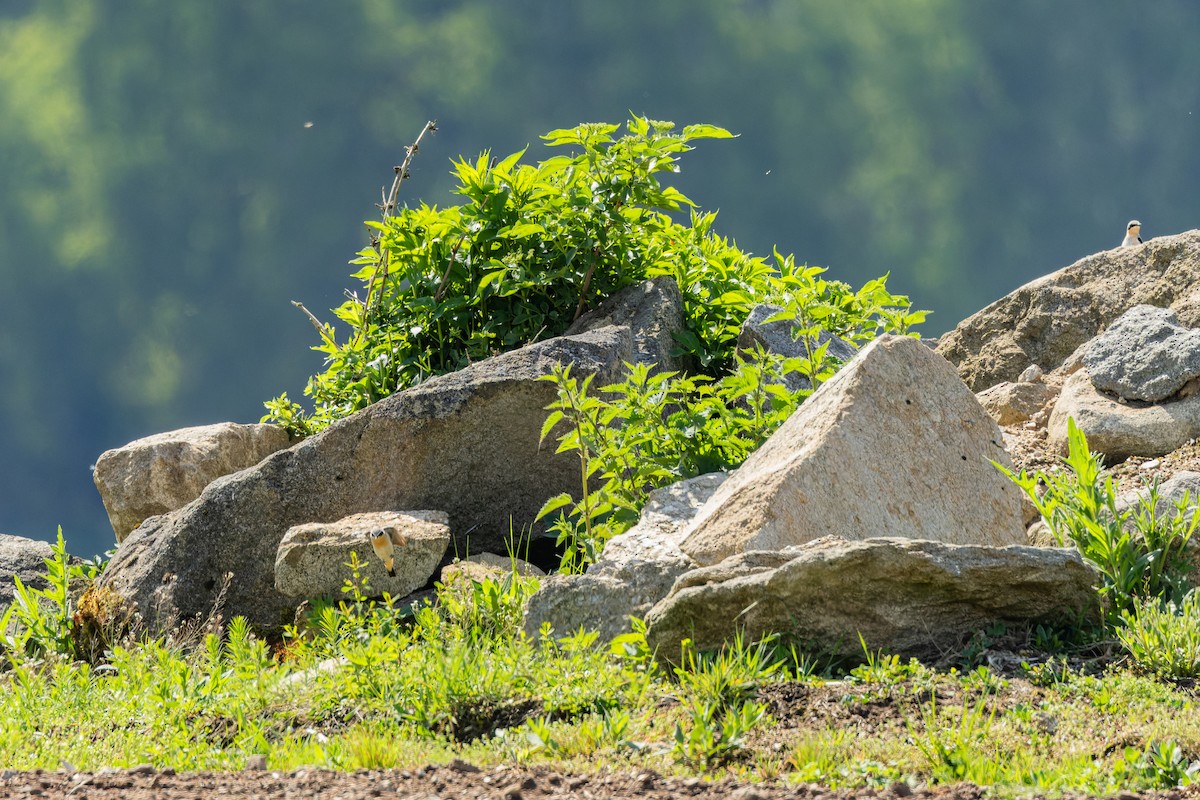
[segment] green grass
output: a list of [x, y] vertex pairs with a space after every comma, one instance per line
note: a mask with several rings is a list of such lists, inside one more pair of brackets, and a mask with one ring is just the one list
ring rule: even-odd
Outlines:
[[[514, 576], [467, 586], [442, 587], [438, 603], [404, 615], [391, 602], [371, 603], [352, 582], [342, 603], [316, 607], [308, 624], [274, 647], [253, 636], [242, 621], [168, 641], [119, 637], [89, 662], [65, 645], [80, 635], [71, 593], [28, 591], [28, 603], [5, 618], [0, 678], [0, 763], [15, 769], [126, 767], [144, 763], [177, 770], [240, 769], [253, 754], [265, 755], [270, 768], [408, 768], [460, 758], [479, 764], [546, 764], [579, 773], [614, 768], [850, 787], [975, 782], [1002, 796], [1044, 792], [1108, 793], [1188, 784], [1200, 752], [1200, 718], [1194, 693], [1165, 676], [1170, 671], [1139, 656], [1089, 662], [1027, 650], [1028, 662], [1001, 675], [980, 664], [975, 648], [964, 651], [961, 669], [939, 669], [864, 649], [865, 663], [817, 674], [818, 659], [776, 642], [734, 643], [721, 653], [697, 653], [686, 648], [682, 666], [671, 668], [657, 662], [637, 629], [608, 647], [588, 633], [524, 635], [519, 630], [519, 608], [536, 584]], [[1191, 605], [1155, 608], [1154, 628], [1189, 637]]]

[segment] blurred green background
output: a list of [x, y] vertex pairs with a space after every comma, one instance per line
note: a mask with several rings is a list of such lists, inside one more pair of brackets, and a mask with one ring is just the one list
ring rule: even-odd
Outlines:
[[629, 112], [685, 123], [713, 122], [740, 134], [735, 140], [706, 142], [684, 157], [676, 185], [706, 209], [720, 209], [716, 229], [759, 255], [777, 248], [855, 284], [890, 270], [889, 288], [936, 312], [922, 330], [933, 335], [1028, 280], [1120, 242], [1126, 220], [1138, 216], [1148, 237], [1200, 226], [1200, 3], [1184, 0], [1137, 3], [1118, 0], [825, 0], [503, 0], [345, 0], [336, 4], [273, 0], [172, 3], [149, 0], [0, 0], [0, 531], [49, 540], [61, 523], [71, 552], [88, 556], [111, 547], [114, 539], [89, 473], [101, 451], [164, 430], [225, 420], [258, 421], [263, 401], [285, 390], [295, 399], [320, 364], [310, 323], [288, 303], [300, 299], [325, 320], [351, 284], [347, 262], [366, 241], [364, 226], [404, 149], [429, 118], [442, 130], [422, 148], [401, 199], [451, 204], [450, 158], [489, 150], [502, 155], [532, 144], [527, 159], [545, 158], [538, 135], [585, 121], [624, 122]]

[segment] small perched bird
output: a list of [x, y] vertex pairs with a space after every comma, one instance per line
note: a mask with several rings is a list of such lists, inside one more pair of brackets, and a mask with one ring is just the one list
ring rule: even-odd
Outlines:
[[395, 547], [407, 544], [407, 537], [391, 528], [387, 529], [376, 529], [368, 532], [368, 536], [375, 554], [384, 564], [389, 576], [395, 577], [394, 561]]
[[1131, 220], [1127, 225], [1126, 234], [1122, 242], [1122, 246], [1130, 246], [1142, 243], [1140, 236], [1140, 231], [1141, 223], [1137, 220]]

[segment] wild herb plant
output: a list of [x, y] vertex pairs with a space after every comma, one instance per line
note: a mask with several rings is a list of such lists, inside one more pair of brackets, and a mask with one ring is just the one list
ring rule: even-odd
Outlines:
[[996, 776], [1002, 773], [1002, 765], [998, 764], [994, 754], [983, 752], [982, 744], [988, 737], [996, 717], [997, 705], [981, 698], [972, 704], [963, 703], [957, 715], [948, 717], [937, 709], [936, 693], [922, 713], [922, 725], [919, 730], [908, 722], [914, 744], [928, 763], [931, 777], [939, 783], [957, 783], [963, 781], [972, 781], [986, 786], [996, 782]]
[[1134, 663], [1143, 670], [1167, 679], [1192, 679], [1200, 677], [1200, 593], [1192, 589], [1178, 605], [1172, 602], [1164, 605], [1156, 598], [1142, 598], [1130, 609], [1121, 612], [1122, 625], [1116, 629], [1116, 635]]
[[74, 562], [67, 552], [60, 526], [56, 541], [51, 547], [51, 556], [43, 560], [46, 566], [46, 589], [27, 586], [17, 574], [12, 576], [15, 586], [14, 601], [0, 618], [0, 643], [10, 658], [41, 658], [54, 656], [72, 658], [81, 655], [77, 646], [77, 598], [82, 590], [81, 585], [90, 585], [100, 572], [104, 564], [90, 561]]
[[859, 638], [865, 659], [864, 663], [852, 668], [848, 676], [855, 681], [886, 686], [897, 686], [916, 679], [926, 679], [930, 672], [915, 659], [910, 659], [906, 662], [897, 654], [888, 655], [881, 651], [871, 651], [860, 633]]
[[1148, 743], [1141, 749], [1131, 746], [1123, 747], [1123, 756], [1114, 769], [1114, 782], [1139, 789], [1165, 789], [1191, 785], [1200, 771], [1200, 760], [1190, 760], [1182, 749], [1174, 740], [1155, 740]]
[[634, 525], [652, 490], [705, 473], [736, 467], [785, 421], [811, 389], [788, 390], [784, 376], [798, 369], [797, 360], [758, 350], [735, 355], [736, 371], [716, 382], [702, 375], [690, 376], [674, 372], [655, 372], [647, 364], [628, 365], [625, 381], [592, 390], [592, 375], [577, 381], [568, 366], [557, 365], [544, 379], [555, 383], [558, 396], [542, 429], [542, 442], [559, 429], [558, 453], [575, 452], [579, 455], [582, 493], [578, 501], [566, 492], [547, 500], [537, 518], [559, 511], [550, 528], [564, 549], [561, 571], [580, 572], [597, 559], [607, 540]]
[[[690, 125], [677, 132], [673, 124], [634, 116], [618, 138], [619, 125], [596, 123], [553, 131], [541, 138], [551, 147], [571, 147], [571, 152], [531, 165], [521, 163], [525, 150], [497, 160], [488, 153], [453, 164], [465, 204], [442, 209], [427, 205], [397, 208], [396, 192], [408, 169], [399, 168], [380, 221], [369, 222], [373, 239], [354, 262], [362, 288], [333, 313], [350, 331], [340, 339], [334, 327], [309, 314], [321, 338], [315, 349], [325, 355], [326, 371], [312, 377], [304, 391], [316, 404], [310, 413], [283, 395], [267, 403], [267, 419], [306, 435], [387, 395], [500, 352], [562, 333], [587, 307], [644, 278], [672, 276], [683, 293], [686, 329], [677, 336], [679, 352], [707, 374], [718, 377], [732, 369], [737, 331], [754, 304], [774, 297], [808, 329], [817, 327], [859, 342], [882, 330], [905, 331], [925, 314], [911, 311], [907, 297], [887, 293], [884, 277], [853, 293], [845, 284], [818, 279], [822, 269], [796, 266], [793, 258], [776, 256], [775, 267], [711, 232], [715, 214], [690, 211], [686, 224], [676, 218], [695, 205], [676, 188], [660, 183], [660, 176], [678, 171], [678, 159], [698, 139], [731, 137], [729, 132], [712, 125]], [[809, 353], [810, 371], [820, 377], [824, 354]]]
[[[351, 329], [339, 342], [332, 326], [316, 322], [328, 369], [311, 379], [305, 391], [317, 405], [310, 415], [282, 396], [268, 403], [269, 417], [300, 432], [310, 433], [391, 393], [505, 350], [562, 333], [587, 307], [619, 289], [651, 275], [677, 272], [679, 262], [715, 258], [737, 272], [767, 271], [731, 245], [708, 235], [706, 225], [681, 226], [669, 215], [693, 204], [682, 192], [660, 183], [661, 174], [678, 171], [677, 160], [697, 139], [730, 137], [729, 132], [711, 125], [690, 125], [677, 132], [672, 124], [634, 116], [617, 139], [618, 125], [596, 123], [551, 132], [542, 138], [548, 146], [573, 148], [571, 155], [558, 155], [534, 165], [522, 164], [523, 151], [496, 160], [489, 153], [453, 164], [465, 204], [442, 209], [427, 205], [392, 209], [394, 199], [387, 201], [383, 220], [369, 223], [375, 241], [354, 260], [364, 296], [355, 293], [333, 313]], [[727, 331], [699, 330], [693, 345], [703, 350], [721, 346]], [[699, 280], [692, 289], [697, 301], [725, 302], [705, 295], [708, 287]]]
[[[1148, 495], [1141, 498], [1135, 510], [1118, 508], [1116, 486], [1111, 476], [1101, 479], [1102, 457], [1090, 451], [1085, 436], [1072, 419], [1068, 421], [1068, 454], [1064, 460], [1066, 473], [1017, 474], [997, 464], [1032, 500], [1060, 546], [1069, 541], [1077, 548], [1084, 559], [1099, 570], [1104, 580], [1100, 590], [1107, 602], [1109, 624], [1120, 626], [1122, 612], [1133, 610], [1141, 598], [1178, 603], [1187, 589], [1186, 577], [1189, 567], [1183, 555], [1200, 519], [1189, 511], [1190, 497], [1182, 498], [1171, 515], [1161, 516], [1156, 509], [1159, 498], [1157, 484], [1152, 485]], [[1038, 490], [1039, 479], [1045, 485], [1044, 493]]]
[[674, 669], [688, 725], [676, 723], [674, 753], [680, 762], [706, 770], [720, 766], [736, 758], [744, 747], [746, 734], [767, 718], [765, 705], [755, 699], [757, 688], [782, 673], [784, 662], [776, 658], [771, 637], [748, 646], [739, 633], [731, 644], [714, 654], [697, 654], [688, 641], [684, 641], [682, 664]]

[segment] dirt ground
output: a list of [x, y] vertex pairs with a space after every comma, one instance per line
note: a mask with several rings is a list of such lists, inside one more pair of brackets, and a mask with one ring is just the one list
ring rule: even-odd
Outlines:
[[[229, 773], [176, 773], [148, 768], [96, 773], [26, 772], [0, 772], [0, 798], [123, 800], [210, 800], [218, 798], [289, 800], [366, 800], [373, 798], [396, 798], [402, 800], [539, 800], [543, 798], [582, 798], [586, 800], [675, 800], [682, 797], [715, 800], [779, 800], [786, 798], [821, 800], [849, 800], [853, 798], [938, 798], [942, 800], [978, 800], [986, 794], [978, 787], [966, 784], [930, 789], [912, 789], [902, 783], [888, 788], [833, 791], [812, 785], [738, 784], [733, 781], [665, 778], [649, 772], [586, 776], [575, 776], [543, 770], [494, 769], [485, 771], [460, 763], [411, 771], [364, 770], [345, 774], [320, 769], [283, 772], [251, 770]], [[1200, 797], [1200, 789], [1193, 788], [1116, 796], [1117, 800], [1187, 800]]]
[[[404, 800], [538, 800], [542, 798], [582, 798], [586, 800], [675, 800], [680, 797], [719, 800], [778, 800], [784, 798], [847, 800], [854, 798], [940, 798], [946, 800], [977, 800], [985, 795], [981, 788], [967, 784], [931, 789], [911, 789], [903, 783], [884, 789], [832, 791], [814, 785], [738, 784], [733, 781], [665, 778], [649, 772], [588, 776], [573, 776], [550, 771], [499, 768], [485, 771], [460, 763], [411, 771], [364, 770], [345, 774], [320, 769], [283, 772], [251, 770], [229, 773], [176, 773], [145, 768], [98, 773], [26, 772], [0, 772], [0, 798], [132, 800], [210, 800], [220, 798], [291, 800], [367, 800], [371, 798], [396, 798]], [[1135, 795], [1118, 795], [1118, 800], [1178, 800], [1200, 797], [1200, 791], [1193, 788]]]

